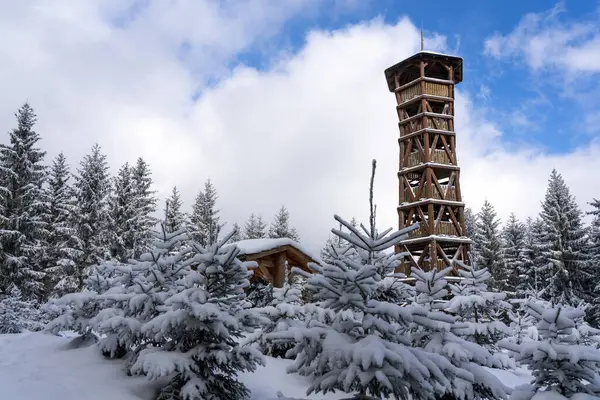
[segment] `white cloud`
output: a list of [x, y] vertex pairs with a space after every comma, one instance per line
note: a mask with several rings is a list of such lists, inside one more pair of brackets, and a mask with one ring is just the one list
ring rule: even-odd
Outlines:
[[536, 71], [559, 69], [571, 79], [581, 73], [595, 73], [600, 72], [600, 30], [598, 26], [598, 18], [589, 21], [563, 22], [558, 17], [566, 11], [560, 2], [557, 6], [545, 12], [537, 13], [530, 13], [524, 16], [514, 30], [508, 34], [504, 35], [497, 33], [485, 40], [484, 49], [485, 54], [501, 59], [514, 58], [522, 58], [528, 67]]
[[[186, 166], [203, 166], [202, 152], [209, 151], [200, 145], [199, 134], [206, 136], [203, 124], [191, 126], [187, 117], [193, 105], [191, 97], [210, 77], [222, 78], [231, 72], [224, 66], [240, 53], [273, 36], [293, 17], [300, 15], [317, 15], [328, 2], [294, 0], [285, 2], [260, 1], [244, 1], [144, 2], [140, 1], [91, 3], [87, 2], [22, 3], [4, 2], [0, 19], [0, 32], [6, 39], [0, 45], [0, 56], [3, 60], [0, 79], [5, 95], [0, 100], [0, 120], [6, 128], [12, 126], [14, 110], [27, 98], [39, 112], [40, 128], [50, 155], [64, 149], [73, 161], [78, 160], [97, 139], [105, 148], [112, 163], [121, 163], [135, 153], [152, 158], [159, 183], [165, 184], [174, 178], [171, 167], [181, 170]], [[179, 47], [188, 42], [191, 50], [184, 61], [178, 57]], [[343, 1], [335, 0], [341, 13]]]
[[[213, 2], [154, 4], [135, 12], [115, 1], [96, 8], [91, 3], [36, 5], [6, 3], [0, 16], [0, 33], [15, 40], [0, 42], [0, 82], [4, 95], [0, 97], [0, 125], [7, 130], [13, 126], [13, 112], [28, 98], [39, 114], [38, 129], [51, 156], [63, 149], [74, 165], [96, 140], [105, 148], [113, 168], [142, 154], [152, 164], [159, 193], [166, 195], [174, 183], [180, 187], [188, 207], [207, 176], [213, 180], [219, 192], [224, 220], [242, 223], [251, 212], [259, 212], [270, 219], [282, 203], [288, 207], [306, 245], [318, 249], [334, 224], [333, 213], [365, 220], [368, 212], [368, 185], [371, 158], [377, 158], [376, 197], [381, 228], [396, 224], [398, 136], [394, 97], [388, 91], [382, 70], [413, 53], [419, 47], [419, 32], [407, 18], [391, 26], [377, 19], [333, 32], [311, 32], [299, 53], [276, 53], [267, 72], [241, 66], [231, 71], [224, 67], [240, 53], [273, 37], [287, 21], [300, 13], [314, 16], [321, 10], [314, 1], [273, 2], [266, 1], [226, 2], [224, 8], [216, 8]], [[557, 166], [582, 203], [594, 196], [600, 187], [579, 172], [600, 168], [600, 151], [596, 145], [563, 156], [549, 156], [537, 149], [507, 150], [499, 127], [488, 122], [485, 111], [474, 108], [468, 93], [459, 92], [457, 99], [457, 136], [465, 199], [476, 210], [487, 197], [504, 217], [513, 209], [521, 216], [536, 214], [550, 170]], [[445, 48], [445, 38], [435, 35], [425, 43], [430, 50]], [[177, 51], [183, 42], [191, 42], [192, 52], [182, 60]], [[208, 77], [218, 78], [215, 85], [205, 86]], [[190, 98], [199, 88], [201, 95], [196, 103]], [[133, 16], [133, 20], [123, 24], [123, 16]]]

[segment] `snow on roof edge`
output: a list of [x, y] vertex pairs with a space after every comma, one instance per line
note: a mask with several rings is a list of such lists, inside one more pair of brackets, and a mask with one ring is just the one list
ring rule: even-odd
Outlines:
[[236, 245], [240, 251], [240, 255], [256, 254], [261, 252], [275, 249], [281, 247], [288, 246], [292, 247], [310, 257], [314, 261], [319, 263], [321, 262], [320, 257], [318, 257], [299, 243], [289, 238], [278, 238], [274, 239], [268, 238], [264, 238], [260, 239], [251, 239], [241, 240], [228, 245]]

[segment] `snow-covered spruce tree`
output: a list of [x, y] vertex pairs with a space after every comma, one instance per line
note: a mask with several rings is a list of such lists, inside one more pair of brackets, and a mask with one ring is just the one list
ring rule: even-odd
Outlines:
[[476, 235], [477, 226], [478, 218], [477, 214], [473, 213], [472, 209], [469, 207], [465, 207], [464, 214], [465, 223], [466, 227], [466, 233], [467, 237], [474, 238]]
[[[585, 314], [578, 318], [574, 318], [575, 326], [575, 331], [573, 332], [573, 336], [576, 344], [579, 344], [588, 346], [592, 346], [595, 348], [600, 349], [600, 330], [590, 325], [586, 320], [589, 313], [587, 309], [590, 305], [586, 303], [581, 303], [581, 306], [577, 307], [568, 307], [571, 309], [575, 308], [580, 310]], [[599, 366], [600, 369], [600, 363]]]
[[134, 197], [136, 216], [134, 220], [134, 226], [131, 230], [135, 233], [133, 257], [137, 259], [144, 253], [150, 250], [154, 239], [153, 232], [158, 220], [152, 215], [156, 212], [157, 206], [157, 199], [155, 196], [155, 191], [151, 189], [153, 184], [150, 167], [143, 158], [139, 157], [136, 162], [131, 171], [135, 197]]
[[[574, 344], [578, 344], [600, 348], [600, 329], [596, 329], [589, 325], [585, 318], [589, 304], [582, 302], [580, 305], [575, 307], [566, 305], [559, 305], [562, 309], [570, 312], [577, 309], [577, 316], [572, 317], [575, 326], [571, 334], [571, 339]], [[526, 300], [523, 307], [528, 314], [530, 310], [529, 303], [535, 303], [544, 309], [554, 308], [551, 302], [541, 298], [540, 294], [531, 293], [529, 297]], [[540, 340], [540, 335], [535, 325], [538, 322], [533, 318], [534, 322], [534, 326], [529, 328], [529, 337], [535, 340]]]
[[592, 211], [586, 213], [593, 216], [593, 218], [589, 232], [590, 245], [589, 254], [589, 262], [593, 265], [597, 266], [597, 268], [600, 268], [600, 200], [594, 199], [589, 204], [593, 207]]
[[110, 226], [111, 242], [111, 256], [122, 262], [126, 262], [130, 259], [139, 257], [142, 253], [149, 250], [152, 239], [152, 230], [158, 221], [151, 215], [156, 209], [156, 199], [153, 197], [154, 193], [151, 189], [152, 181], [149, 168], [143, 159], [139, 158], [135, 166], [131, 166], [127, 163], [121, 167], [116, 177], [113, 178], [113, 190], [109, 199], [111, 222]]
[[[321, 249], [319, 253], [319, 257], [324, 263], [331, 264], [335, 259], [335, 254], [346, 251], [351, 245], [341, 238], [336, 238], [334, 234], [330, 234], [325, 244]], [[340, 224], [340, 231], [342, 227]]]
[[90, 273], [85, 280], [80, 292], [67, 293], [59, 298], [50, 300], [46, 306], [47, 311], [52, 318], [50, 322], [46, 325], [45, 330], [56, 335], [63, 331], [75, 331], [84, 339], [88, 339], [97, 340], [97, 336], [90, 321], [93, 318], [102, 310], [108, 307], [107, 301], [101, 295], [116, 286], [112, 276], [113, 269], [111, 264], [102, 263], [102, 264], [90, 267]]
[[379, 301], [388, 302], [395, 304], [404, 305], [411, 303], [415, 295], [415, 290], [413, 286], [406, 283], [406, 276], [402, 273], [396, 273], [396, 268], [400, 266], [401, 262], [401, 257], [389, 257], [388, 253], [380, 252], [381, 266], [379, 270], [381, 280], [378, 285], [374, 298]]
[[[322, 261], [328, 264], [332, 264], [336, 260], [340, 260], [346, 257], [359, 257], [357, 248], [351, 243], [341, 237], [331, 233], [329, 236], [325, 245], [321, 250], [319, 255], [321, 260]], [[358, 229], [358, 223], [353, 216], [349, 223], [354, 227]], [[339, 223], [338, 230], [341, 232], [345, 231], [343, 225]]]
[[306, 276], [315, 298], [323, 308], [334, 312], [333, 321], [327, 324], [311, 320], [306, 327], [293, 327], [287, 331], [274, 333], [268, 336], [275, 341], [288, 341], [297, 343], [287, 354], [291, 357], [295, 356], [295, 362], [288, 368], [289, 372], [312, 377], [307, 394], [338, 390], [364, 396], [425, 399], [444, 395], [450, 388], [450, 381], [456, 376], [463, 377], [467, 382], [474, 380], [471, 374], [455, 367], [442, 355], [427, 352], [422, 349], [411, 347], [409, 338], [401, 333], [413, 320], [413, 309], [396, 304], [375, 300], [378, 284], [381, 280], [378, 261], [372, 258], [376, 253], [389, 248], [403, 239], [410, 228], [390, 234], [362, 233], [341, 218], [334, 216], [351, 234], [333, 230], [361, 250], [368, 259], [349, 257], [335, 260], [333, 264], [309, 264], [312, 275], [294, 267], [292, 272]]
[[526, 232], [525, 225], [519, 221], [514, 213], [511, 213], [502, 231], [502, 267], [505, 272], [504, 274], [507, 278], [505, 288], [505, 290], [515, 294], [521, 281], [526, 281], [527, 277], [525, 267], [527, 263], [525, 252]]
[[154, 379], [169, 376], [169, 383], [160, 390], [156, 400], [181, 399], [237, 400], [247, 398], [248, 391], [244, 384], [236, 379], [237, 373], [245, 371], [254, 371], [258, 365], [265, 363], [262, 354], [253, 348], [241, 346], [238, 342], [245, 332], [252, 332], [262, 319], [254, 309], [243, 309], [244, 289], [248, 284], [249, 273], [248, 268], [257, 266], [255, 262], [242, 262], [238, 259], [239, 249], [234, 245], [225, 245], [232, 234], [228, 234], [220, 241], [206, 249], [192, 242], [193, 254], [184, 264], [191, 268], [182, 283], [182, 290], [166, 299], [159, 315], [142, 326], [142, 331], [149, 338], [166, 343], [161, 346], [142, 350], [131, 369], [133, 373], [143, 374]]
[[223, 226], [220, 222], [219, 211], [216, 207], [217, 193], [209, 178], [205, 183], [204, 188], [198, 195], [192, 208], [192, 213], [190, 216], [190, 233], [192, 238], [202, 246], [209, 246], [217, 242], [221, 230]]
[[486, 200], [478, 214], [475, 233], [474, 249], [477, 256], [477, 264], [482, 268], [486, 268], [489, 272], [491, 276], [489, 284], [490, 288], [494, 290], [505, 290], [506, 282], [507, 277], [505, 273], [501, 258], [501, 238], [499, 228], [500, 221], [497, 217], [496, 212], [492, 204]]
[[269, 238], [288, 238], [297, 242], [300, 240], [299, 236], [295, 228], [290, 225], [290, 217], [289, 212], [286, 207], [282, 205], [279, 211], [275, 216], [268, 233]]
[[154, 239], [151, 251], [124, 265], [103, 264], [98, 271], [101, 275], [107, 275], [102, 269], [111, 269], [112, 287], [100, 296], [107, 306], [89, 321], [94, 331], [103, 336], [99, 343], [102, 352], [108, 357], [120, 357], [133, 350], [135, 355], [130, 359], [130, 365], [135, 362], [135, 356], [148, 345], [158, 346], [165, 343], [145, 337], [141, 330], [143, 324], [160, 315], [163, 311], [165, 300], [179, 292], [190, 268], [185, 262], [190, 256], [189, 249], [180, 245], [188, 239], [184, 229], [176, 232], [167, 232], [161, 223], [161, 230], [153, 233]]
[[540, 218], [533, 219], [529, 217], [525, 223], [525, 231], [524, 256], [521, 274], [527, 277], [519, 281], [516, 290], [519, 297], [523, 298], [528, 294], [534, 293], [537, 295], [542, 288], [540, 272], [544, 264], [542, 253], [543, 224]]
[[137, 210], [135, 187], [132, 178], [132, 170], [129, 163], [125, 163], [119, 170], [117, 174], [113, 179], [113, 188], [108, 198], [109, 216], [109, 242], [111, 257], [125, 264], [134, 254], [135, 242], [137, 238], [136, 226], [135, 221], [138, 215]]
[[307, 285], [307, 281], [305, 277], [294, 274], [291, 278], [291, 283], [293, 288], [299, 290], [300, 294], [300, 300], [299, 300], [302, 305], [305, 305], [313, 302], [312, 294], [310, 290], [308, 289]]
[[242, 240], [242, 232], [241, 228], [238, 223], [234, 223], [232, 227], [232, 229], [235, 233], [231, 236], [230, 241], [232, 243], [234, 243]]
[[45, 190], [45, 197], [46, 201], [45, 216], [47, 231], [46, 243], [47, 247], [44, 260], [44, 270], [46, 274], [47, 290], [50, 297], [59, 296], [77, 290], [77, 283], [74, 278], [75, 262], [77, 255], [77, 246], [78, 240], [76, 231], [72, 225], [72, 216], [76, 209], [73, 189], [70, 185], [70, 171], [64, 154], [60, 153], [54, 160], [47, 180], [48, 184]]
[[[599, 282], [597, 277], [600, 277], [600, 200], [595, 199], [589, 204], [594, 208], [588, 214], [593, 216], [589, 232], [588, 266], [590, 273], [594, 274], [596, 282]], [[596, 283], [592, 289], [594, 296], [593, 294], [588, 314], [588, 319], [593, 326], [600, 326], [600, 284]]]
[[268, 318], [269, 322], [264, 325], [261, 329], [261, 335], [258, 344], [259, 350], [265, 355], [275, 357], [286, 358], [287, 351], [294, 347], [294, 343], [274, 341], [268, 338], [268, 334], [282, 331], [286, 331], [295, 326], [300, 326], [304, 318], [304, 311], [300, 302], [301, 292], [291, 284], [288, 269], [286, 266], [284, 282], [282, 288], [273, 288], [272, 293], [273, 298], [270, 304], [258, 310], [260, 312]]
[[472, 240], [473, 244], [470, 249], [469, 257], [472, 262], [477, 262], [478, 258], [476, 241], [477, 237], [476, 233], [477, 231], [477, 220], [478, 218], [476, 213], [474, 213], [470, 207], [465, 207], [464, 213], [464, 217], [466, 230], [466, 236]]
[[273, 287], [270, 283], [266, 281], [261, 278], [254, 278], [250, 283], [247, 289], [246, 294], [246, 300], [250, 303], [252, 307], [257, 308], [264, 307], [272, 303], [273, 297]]
[[71, 224], [75, 228], [78, 241], [74, 244], [75, 266], [73, 274], [78, 290], [82, 290], [85, 282], [93, 266], [100, 263], [109, 256], [107, 249], [109, 241], [108, 233], [109, 219], [108, 198], [110, 191], [110, 180], [106, 158], [99, 145], [95, 144], [91, 149], [91, 153], [85, 156], [81, 162], [74, 181], [74, 187], [76, 202], [75, 212], [71, 214], [72, 218]]
[[575, 394], [582, 393], [596, 396], [600, 394], [600, 350], [595, 347], [580, 344], [576, 344], [576, 325], [575, 320], [583, 317], [585, 313], [581, 310], [572, 308], [566, 308], [559, 305], [548, 307], [536, 302], [531, 302], [527, 305], [529, 314], [537, 320], [537, 329], [540, 339], [536, 341], [530, 340], [520, 344], [507, 340], [501, 341], [502, 346], [514, 353], [516, 361], [529, 367], [534, 378], [531, 384], [516, 388], [512, 398], [522, 400], [531, 399], [536, 393], [545, 392], [551, 392], [560, 394], [568, 398]]
[[[93, 336], [98, 341], [99, 347], [103, 355], [108, 358], [120, 358], [127, 354], [130, 348], [128, 346], [135, 342], [134, 331], [139, 328], [139, 322], [134, 318], [128, 317], [128, 302], [131, 298], [127, 294], [127, 290], [131, 285], [138, 271], [113, 261], [108, 261], [93, 267], [87, 280], [90, 288], [96, 286], [95, 296], [88, 301], [95, 303], [96, 307], [90, 309], [93, 313], [87, 314], [85, 330], [81, 326], [78, 330], [80, 334]], [[77, 303], [62, 303], [63, 307], [73, 309], [77, 312], [81, 312]], [[103, 323], [112, 316], [110, 324]], [[53, 304], [59, 304], [64, 299], [60, 299]]]
[[14, 284], [8, 291], [8, 293], [0, 296], [0, 334], [20, 333], [26, 331], [38, 331], [44, 328], [45, 316], [41, 310], [38, 303], [35, 299], [26, 301], [22, 299], [21, 292]]
[[512, 309], [511, 305], [505, 301], [506, 293], [491, 292], [487, 290], [487, 282], [490, 278], [489, 271], [485, 268], [480, 268], [461, 263], [457, 273], [462, 279], [457, 283], [449, 285], [451, 290], [452, 296], [444, 308], [448, 312], [457, 315], [459, 321], [464, 323], [469, 327], [460, 334], [469, 340], [479, 344], [493, 352], [498, 350], [497, 344], [499, 340], [511, 335], [511, 329], [502, 322], [508, 310]]
[[448, 296], [446, 276], [451, 271], [452, 266], [440, 271], [435, 269], [428, 272], [412, 267], [412, 275], [416, 280], [415, 286], [417, 295], [413, 307], [420, 307], [424, 312], [413, 316], [414, 325], [411, 330], [412, 339], [415, 346], [423, 348], [427, 351], [444, 356], [456, 367], [469, 372], [473, 378], [473, 382], [465, 381], [459, 376], [451, 378], [451, 390], [445, 394], [444, 399], [481, 399], [506, 398], [508, 389], [492, 374], [482, 367], [500, 367], [504, 365], [488, 349], [464, 337], [470, 328], [469, 324], [464, 322], [458, 322], [456, 317], [442, 311], [447, 303], [444, 299]]
[[56, 316], [45, 329], [56, 334], [62, 331], [73, 330], [85, 337], [90, 337], [97, 341], [97, 334], [101, 336], [99, 343], [101, 351], [108, 357], [122, 356], [131, 350], [138, 351], [146, 345], [156, 345], [161, 343], [146, 338], [141, 332], [141, 325], [158, 315], [165, 299], [178, 291], [177, 281], [185, 276], [185, 272], [189, 270], [182, 261], [186, 256], [186, 251], [180, 251], [180, 243], [186, 238], [184, 230], [170, 233], [163, 230], [154, 233], [156, 239], [152, 251], [126, 265], [104, 262], [93, 267], [90, 275], [86, 280], [84, 290], [78, 293], [69, 293], [49, 302], [48, 309]]
[[[335, 235], [330, 234], [326, 242], [324, 247], [320, 250], [320, 256], [321, 260], [327, 263], [331, 263], [333, 260], [330, 250], [332, 247], [337, 250], [333, 252], [339, 251], [344, 252], [348, 246], [352, 247], [347, 241]], [[354, 216], [350, 223], [355, 227], [357, 226], [357, 222]], [[341, 224], [340, 223], [339, 228], [341, 231], [343, 228]]]
[[410, 338], [401, 334], [413, 321], [413, 308], [377, 300], [378, 286], [382, 279], [382, 271], [406, 255], [383, 252], [406, 238], [407, 232], [418, 228], [418, 224], [390, 234], [391, 229], [379, 234], [375, 226], [375, 209], [373, 205], [373, 183], [376, 163], [374, 159], [370, 190], [370, 225], [369, 230], [362, 225], [363, 233], [336, 215], [335, 219], [347, 229], [349, 233], [335, 229], [331, 231], [349, 242], [358, 250], [350, 256], [333, 253], [334, 263], [308, 264], [314, 275], [293, 267], [292, 272], [305, 276], [317, 302], [332, 313], [333, 320], [326, 324], [318, 320], [311, 320], [305, 327], [293, 327], [287, 331], [273, 333], [267, 336], [274, 341], [289, 341], [297, 344], [287, 353], [291, 357], [295, 356], [295, 362], [288, 367], [288, 372], [312, 377], [307, 394], [338, 390], [360, 396], [388, 397], [422, 399], [440, 397], [450, 389], [452, 379], [457, 375], [472, 383], [473, 378], [471, 374], [455, 367], [443, 356], [412, 347]]
[[164, 216], [164, 225], [167, 232], [176, 232], [183, 228], [185, 228], [187, 223], [187, 217], [185, 213], [181, 210], [182, 203], [179, 192], [176, 186], [174, 186], [170, 197], [166, 199], [165, 203]]
[[5, 293], [14, 284], [18, 287], [25, 299], [42, 299], [46, 297], [45, 275], [42, 269], [42, 261], [44, 254], [43, 241], [45, 234], [43, 183], [45, 179], [46, 169], [42, 163], [46, 153], [36, 146], [42, 137], [34, 130], [36, 116], [32, 107], [26, 102], [16, 113], [17, 127], [9, 132], [9, 144], [0, 144], [0, 243], [2, 250], [0, 254], [0, 293]]
[[544, 298], [555, 304], [562, 304], [576, 306], [582, 301], [589, 302], [595, 285], [597, 276], [590, 270], [586, 252], [587, 240], [585, 229], [582, 222], [582, 213], [562, 177], [557, 171], [553, 170], [550, 177], [541, 212], [542, 228], [541, 247], [543, 262], [540, 281], [544, 282]]
[[256, 215], [252, 213], [249, 218], [244, 227], [244, 232], [243, 239], [257, 239], [266, 238], [267, 234], [266, 229], [267, 229], [267, 225], [264, 221], [261, 215]]
[[538, 335], [534, 332], [536, 321], [527, 311], [527, 303], [532, 299], [521, 292], [520, 297], [512, 299], [510, 302], [513, 307], [512, 309], [507, 311], [507, 318], [509, 321], [509, 326], [512, 332], [510, 336], [504, 340], [508, 340], [513, 342], [519, 344], [527, 340], [534, 339]]

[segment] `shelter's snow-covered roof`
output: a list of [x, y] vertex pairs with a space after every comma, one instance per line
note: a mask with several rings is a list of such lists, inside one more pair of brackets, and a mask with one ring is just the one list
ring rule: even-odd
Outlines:
[[254, 254], [274, 249], [285, 246], [290, 246], [310, 257], [317, 262], [321, 261], [318, 257], [294, 240], [286, 238], [278, 238], [274, 239], [268, 238], [264, 238], [260, 239], [247, 239], [232, 243], [232, 245], [236, 245], [240, 250], [240, 255]]

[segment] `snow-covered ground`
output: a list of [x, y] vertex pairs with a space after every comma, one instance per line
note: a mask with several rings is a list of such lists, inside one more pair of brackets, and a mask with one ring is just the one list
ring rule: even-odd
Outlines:
[[[0, 335], [0, 399], [39, 400], [79, 400], [83, 397], [87, 400], [151, 400], [158, 384], [143, 377], [127, 377], [123, 371], [121, 361], [107, 360], [100, 355], [97, 346], [92, 346], [74, 348], [72, 344], [73, 338], [59, 337], [42, 333], [22, 333], [24, 334]], [[240, 378], [251, 391], [250, 400], [264, 400], [277, 399], [276, 392], [281, 390], [285, 396], [316, 400], [329, 400], [340, 399], [348, 396], [343, 394], [315, 395], [308, 397], [304, 394], [308, 383], [302, 377], [286, 374], [286, 367], [291, 361], [267, 357], [267, 366], [259, 368], [254, 374], [242, 374]], [[531, 377], [525, 370], [517, 371], [494, 371], [506, 385], [513, 386], [527, 382]]]

